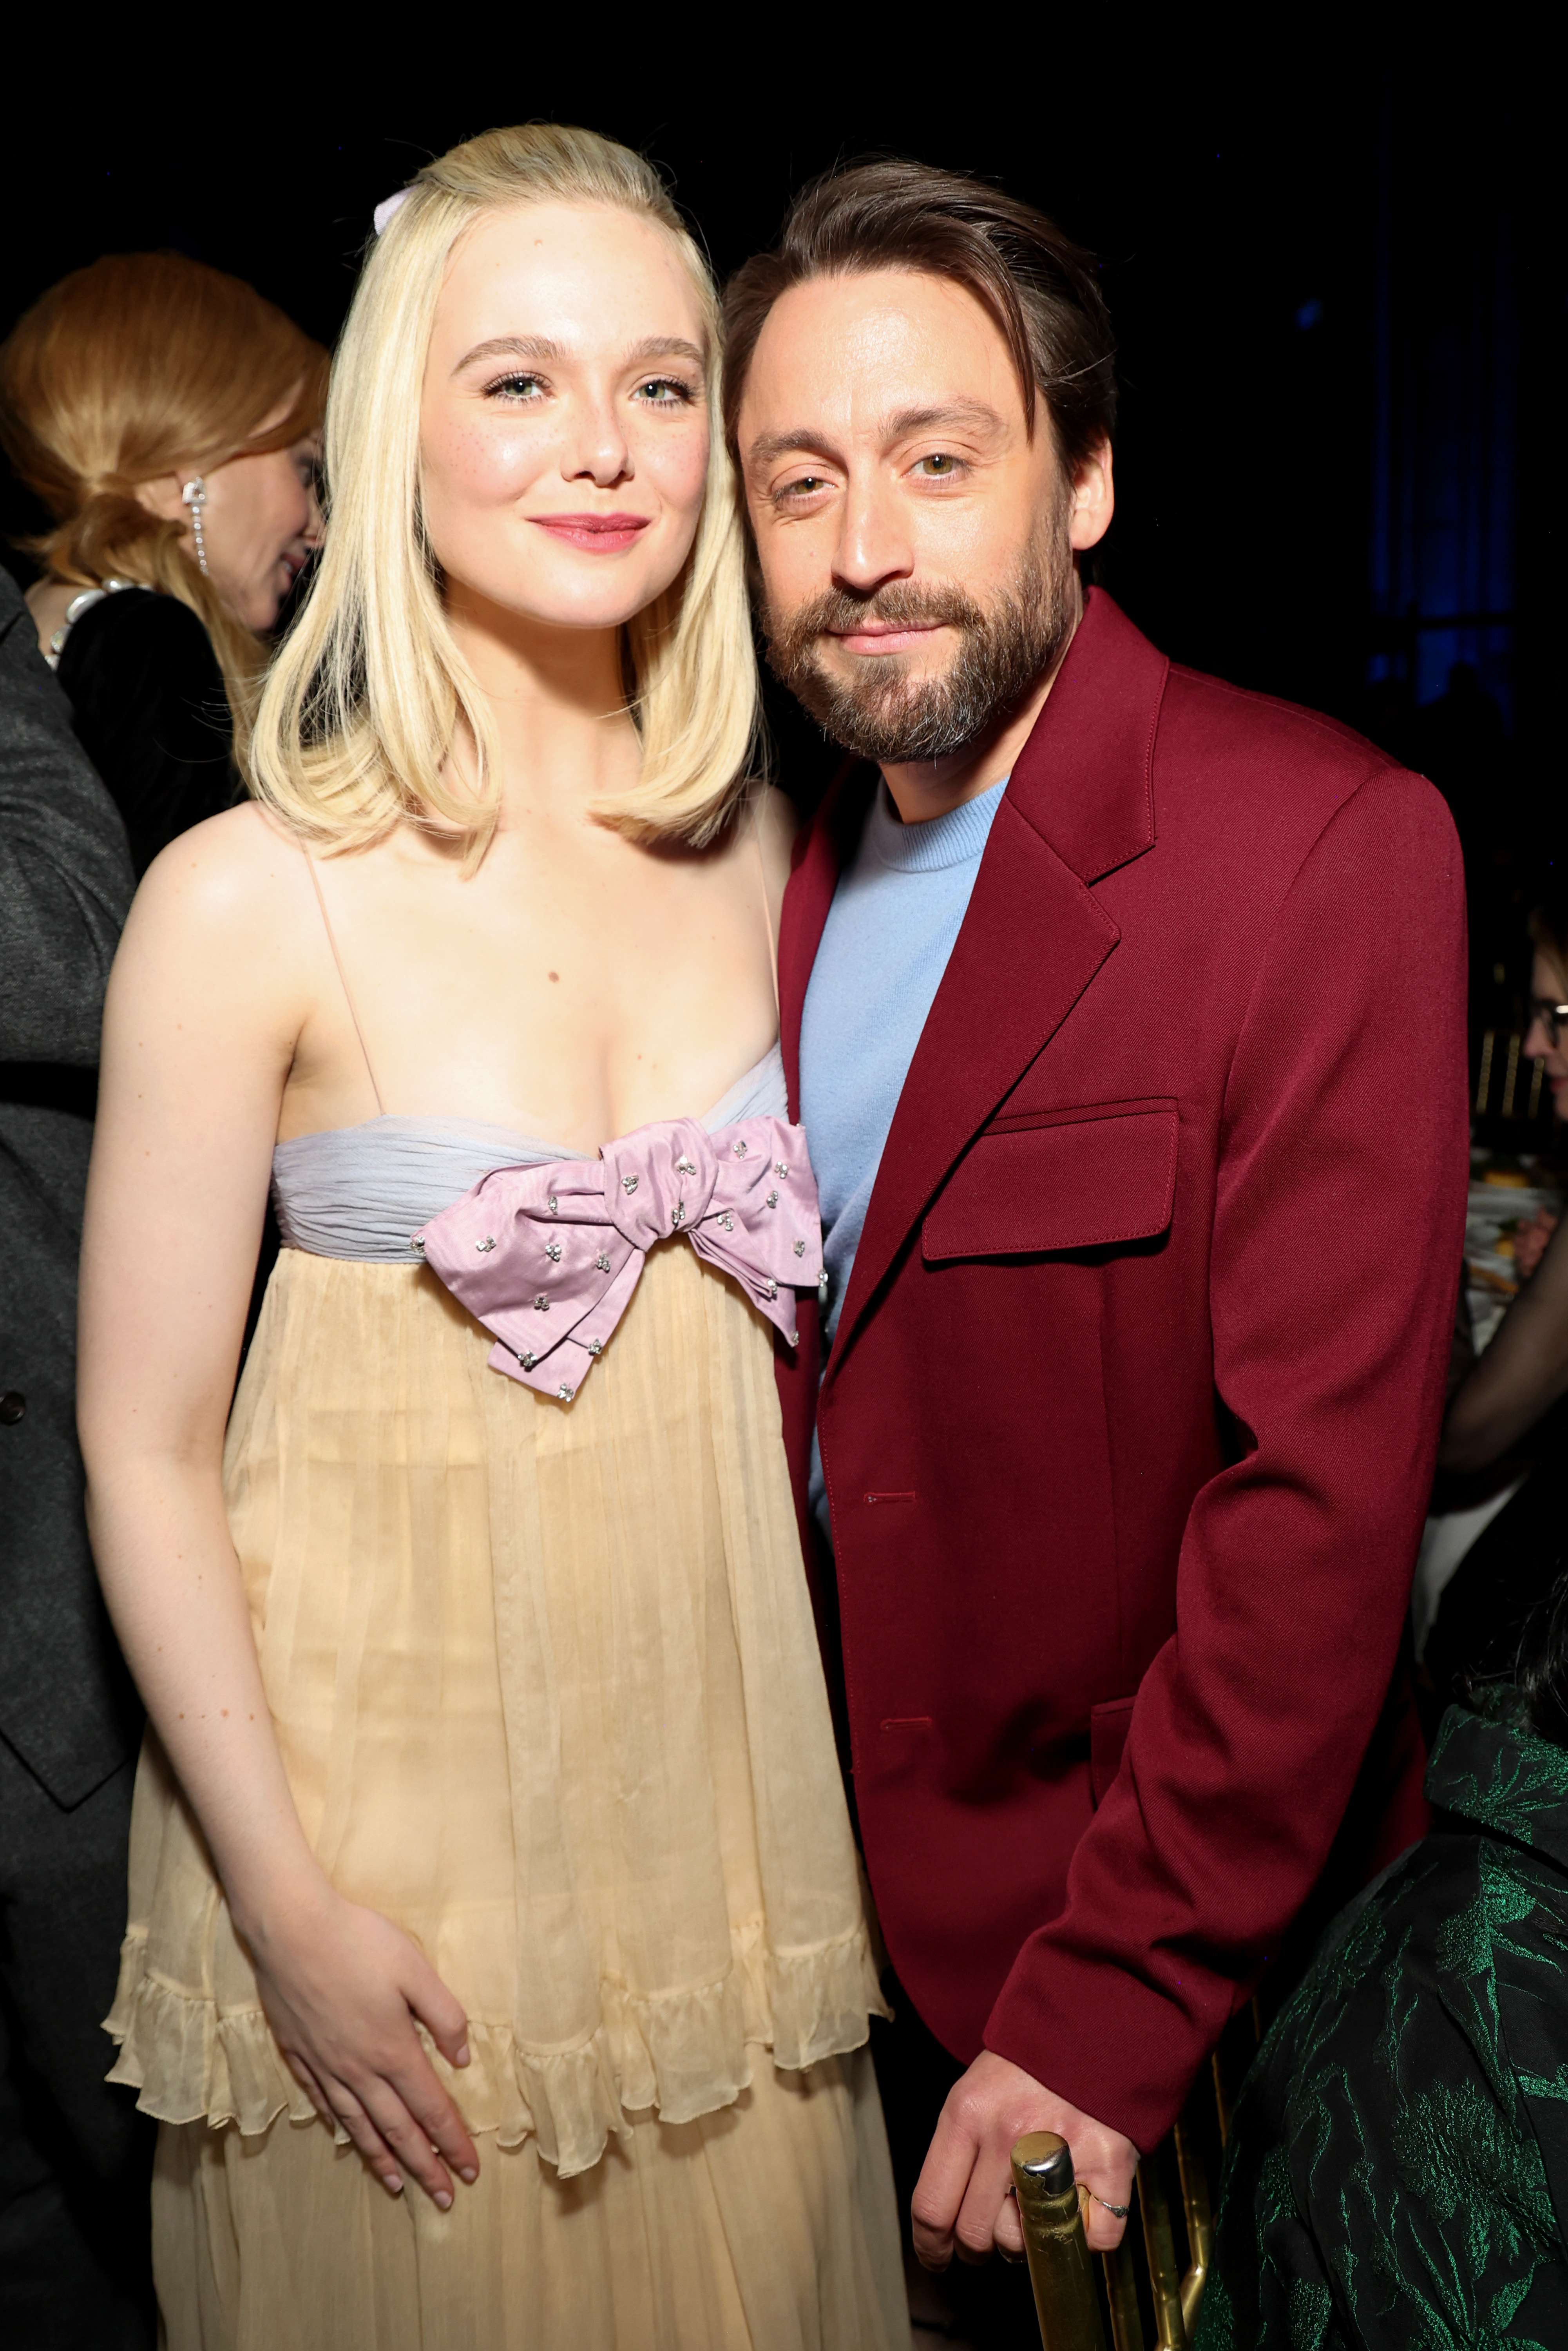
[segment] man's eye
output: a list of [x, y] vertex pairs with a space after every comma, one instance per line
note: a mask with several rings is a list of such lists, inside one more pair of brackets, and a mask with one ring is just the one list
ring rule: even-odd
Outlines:
[[809, 496], [828, 486], [825, 477], [808, 475], [795, 478], [784, 486], [781, 495], [789, 497], [800, 497]]
[[948, 453], [934, 453], [919, 461], [915, 470], [925, 473], [927, 478], [946, 478], [956, 475], [959, 462]]

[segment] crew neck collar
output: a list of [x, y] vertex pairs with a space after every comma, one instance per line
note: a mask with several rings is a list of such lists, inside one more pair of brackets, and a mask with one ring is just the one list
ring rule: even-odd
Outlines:
[[911, 872], [934, 872], [978, 862], [1009, 779], [1004, 779], [937, 816], [907, 825], [901, 820], [884, 779], [880, 778], [862, 837], [862, 852], [889, 870]]

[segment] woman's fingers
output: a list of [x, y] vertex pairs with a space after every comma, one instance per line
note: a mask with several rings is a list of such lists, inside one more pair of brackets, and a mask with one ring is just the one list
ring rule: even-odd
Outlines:
[[462, 2005], [430, 1966], [411, 1947], [411, 1958], [413, 1963], [411, 1980], [403, 1988], [410, 2009], [423, 2022], [446, 2062], [460, 2069], [470, 2063], [466, 2016]]
[[286, 2053], [286, 2058], [291, 2071], [305, 2088], [319, 2115], [330, 2125], [335, 2119], [329, 2099], [312, 2070], [297, 2053]]
[[[477, 2176], [478, 2153], [455, 2105], [435, 2074], [422, 2049], [416, 2049], [414, 2064], [399, 2074], [394, 2086], [428, 2139], [465, 2181], [471, 2183]], [[442, 2054], [455, 2067], [470, 2063], [465, 2011], [434, 1970], [416, 1953], [413, 1980], [403, 1986], [412, 2013], [425, 2026]]]
[[368, 2086], [366, 2102], [369, 2117], [406, 2176], [414, 2179], [442, 2210], [449, 2209], [455, 2197], [452, 2178], [439, 2150], [392, 2082], [383, 2078]]
[[462, 2118], [438, 2077], [418, 2027], [423, 2024], [445, 2062], [456, 2067], [469, 2063], [465, 2011], [404, 1933], [387, 1917], [338, 1896], [323, 1881], [316, 1911], [269, 1937], [256, 1970], [269, 2020], [294, 2071], [324, 2118], [341, 2125], [370, 2167], [393, 2193], [413, 2179], [445, 2210], [454, 2200], [452, 2172], [469, 2183], [478, 2176], [478, 2156]]
[[329, 2119], [340, 2125], [372, 2172], [392, 2195], [401, 2194], [404, 2183], [398, 2159], [388, 2141], [349, 2085], [336, 2080], [329, 2085]]

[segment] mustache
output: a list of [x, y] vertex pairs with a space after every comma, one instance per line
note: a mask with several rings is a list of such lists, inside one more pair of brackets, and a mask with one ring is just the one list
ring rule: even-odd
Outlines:
[[785, 616], [769, 610], [763, 619], [768, 645], [786, 659], [796, 656], [820, 636], [850, 632], [873, 620], [890, 626], [948, 626], [969, 631], [984, 626], [984, 610], [963, 590], [948, 583], [926, 586], [894, 580], [862, 596], [841, 587], [824, 590]]

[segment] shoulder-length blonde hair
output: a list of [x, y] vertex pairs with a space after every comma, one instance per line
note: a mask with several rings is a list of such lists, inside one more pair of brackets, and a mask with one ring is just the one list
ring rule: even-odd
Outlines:
[[[221, 666], [241, 752], [267, 649], [230, 611], [196, 564], [183, 524], [154, 516], [135, 496], [137, 487], [183, 467], [208, 473], [233, 458], [291, 446], [319, 430], [327, 392], [328, 353], [246, 283], [176, 252], [109, 255], [57, 282], [31, 307], [0, 347], [0, 438], [19, 475], [57, 519], [29, 548], [57, 578], [85, 589], [116, 577], [163, 590], [190, 607], [204, 625]], [[286, 402], [288, 413], [266, 429]]]
[[[583, 129], [535, 123], [486, 132], [421, 170], [369, 254], [335, 361], [325, 438], [329, 520], [319, 576], [268, 678], [248, 759], [252, 792], [305, 835], [338, 850], [373, 841], [400, 820], [434, 821], [461, 834], [471, 861], [482, 855], [497, 823], [499, 791], [494, 734], [486, 701], [450, 631], [421, 508], [420, 423], [423, 375], [443, 277], [456, 241], [480, 214], [538, 201], [610, 206], [656, 223], [674, 243], [696, 291], [705, 322], [710, 456], [703, 516], [686, 563], [669, 590], [623, 629], [622, 665], [643, 754], [638, 785], [597, 805], [592, 813], [634, 838], [706, 844], [722, 831], [747, 781], [758, 694], [737, 494], [717, 418], [720, 324], [712, 277], [653, 169], [625, 148]], [[477, 758], [476, 776], [455, 772], [451, 755], [465, 734]]]

